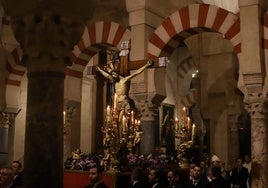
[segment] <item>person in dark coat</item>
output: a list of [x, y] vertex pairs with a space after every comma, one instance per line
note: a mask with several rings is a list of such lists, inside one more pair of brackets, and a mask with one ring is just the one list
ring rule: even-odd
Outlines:
[[12, 164], [12, 169], [14, 170], [14, 174], [13, 183], [11, 187], [12, 188], [18, 187], [22, 187], [24, 184], [23, 177], [22, 164], [18, 161], [13, 161]]
[[136, 167], [132, 172], [131, 177], [131, 181], [132, 183], [131, 188], [144, 188], [146, 187], [144, 182], [145, 178], [144, 170], [142, 168], [138, 167]]
[[84, 187], [85, 188], [108, 188], [108, 186], [103, 182], [102, 177], [102, 172], [103, 170], [101, 166], [95, 165], [91, 167], [90, 166], [89, 172], [89, 176], [90, 184]]
[[222, 176], [221, 168], [217, 166], [213, 166], [215, 167], [212, 167], [211, 171], [212, 171], [213, 178], [211, 182], [210, 183], [210, 188], [228, 188], [228, 186], [226, 182]]
[[177, 169], [172, 169], [174, 170], [169, 170], [167, 174], [167, 184], [169, 184], [165, 187], [168, 188], [181, 188], [183, 186], [181, 182], [180, 177], [179, 170]]
[[202, 178], [202, 169], [199, 165], [195, 165], [195, 167], [193, 169], [193, 178], [188, 180], [183, 187], [184, 188], [209, 188], [209, 182], [207, 178]]
[[162, 188], [164, 187], [163, 182], [164, 175], [161, 169], [159, 168], [154, 168], [150, 169], [148, 177], [149, 181], [149, 187], [154, 188]]
[[233, 168], [231, 175], [231, 179], [233, 186], [233, 188], [237, 188], [235, 187], [242, 188], [247, 188], [248, 171], [247, 168], [243, 167], [243, 162], [242, 158], [238, 158], [237, 160], [236, 158], [236, 166], [237, 167]]

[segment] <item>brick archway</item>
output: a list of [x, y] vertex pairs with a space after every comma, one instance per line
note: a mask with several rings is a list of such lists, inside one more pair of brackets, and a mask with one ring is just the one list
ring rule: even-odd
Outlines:
[[91, 58], [100, 51], [109, 47], [115, 47], [119, 49], [121, 42], [126, 40], [130, 40], [130, 31], [125, 27], [116, 23], [112, 22], [108, 22], [100, 21], [102, 22], [97, 22], [86, 26], [83, 34], [79, 42], [75, 45], [73, 50], [70, 54], [73, 64], [71, 68], [69, 67], [66, 68], [66, 74], [70, 76], [81, 78], [83, 75], [83, 71]]
[[[178, 10], [165, 19], [152, 35], [149, 40], [148, 49], [148, 58], [166, 57], [170, 57], [173, 52], [178, 46], [181, 43], [187, 38], [200, 33], [205, 32], [214, 32], [221, 33], [225, 39], [227, 39], [231, 42], [234, 47], [235, 52], [239, 58], [241, 51], [240, 21], [239, 17], [235, 14], [223, 9], [213, 5], [203, 4], [193, 4]], [[190, 61], [186, 60], [181, 63], [177, 68], [177, 72], [179, 77], [183, 78], [189, 71], [191, 71], [193, 66]], [[195, 102], [194, 100], [196, 92], [191, 91], [182, 99], [181, 103], [186, 106], [191, 106]]]
[[217, 7], [213, 5], [201, 4], [193, 4], [178, 10], [164, 20], [161, 25], [157, 28], [149, 40], [148, 49], [148, 58], [154, 58], [164, 56], [169, 57], [177, 46], [181, 43], [186, 39], [191, 36], [202, 32], [216, 32], [220, 33], [233, 44], [236, 54], [237, 52], [238, 57], [241, 51], [240, 20], [238, 16], [221, 8]]

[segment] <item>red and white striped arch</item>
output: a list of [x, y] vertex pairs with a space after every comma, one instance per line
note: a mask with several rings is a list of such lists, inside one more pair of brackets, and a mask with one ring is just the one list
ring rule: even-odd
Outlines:
[[157, 28], [149, 40], [148, 47], [148, 58], [155, 58], [163, 56], [169, 57], [177, 46], [190, 36], [206, 31], [218, 32], [222, 34], [225, 38], [230, 40], [233, 45], [238, 56], [241, 51], [240, 21], [238, 16], [221, 8], [217, 7], [213, 5], [201, 4], [192, 4], [175, 12], [164, 20], [161, 25]]
[[264, 15], [264, 42], [265, 58], [265, 62], [267, 66], [268, 63], [268, 13], [267, 11]]
[[73, 62], [72, 67], [66, 69], [66, 73], [67, 75], [80, 78], [83, 76], [83, 72], [90, 59], [96, 54], [100, 51], [109, 47], [115, 47], [119, 49], [122, 41], [130, 40], [130, 32], [127, 28], [120, 25], [118, 23], [101, 21], [102, 22], [97, 22], [93, 24], [86, 26], [83, 34], [80, 40], [71, 53], [70, 56]]
[[197, 90], [195, 89], [191, 89], [188, 94], [184, 96], [181, 100], [182, 107], [183, 106], [184, 106], [188, 108], [195, 104], [197, 100]]
[[9, 74], [7, 78], [6, 79], [6, 85], [10, 85], [17, 86], [19, 87], [21, 84], [21, 80], [24, 75], [26, 71], [26, 67], [25, 65], [21, 63], [21, 59], [23, 54], [22, 49], [19, 47], [17, 47], [11, 52], [7, 60], [6, 61], [6, 70], [7, 70]]

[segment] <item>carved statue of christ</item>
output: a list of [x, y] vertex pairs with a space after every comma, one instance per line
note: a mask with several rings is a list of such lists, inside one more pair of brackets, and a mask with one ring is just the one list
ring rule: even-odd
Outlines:
[[129, 75], [124, 77], [125, 76], [120, 75], [118, 71], [114, 69], [112, 64], [110, 64], [110, 67], [107, 72], [103, 70], [97, 66], [96, 67], [96, 71], [97, 71], [103, 75], [105, 77], [111, 81], [115, 84], [115, 87], [116, 101], [119, 108], [118, 110], [120, 111], [119, 116], [119, 122], [121, 122], [123, 114], [127, 107], [128, 109], [129, 107], [129, 99], [128, 95], [129, 89], [129, 84], [130, 80], [141, 73], [148, 67], [153, 64], [151, 60], [148, 60], [146, 64], [138, 69], [136, 71]]

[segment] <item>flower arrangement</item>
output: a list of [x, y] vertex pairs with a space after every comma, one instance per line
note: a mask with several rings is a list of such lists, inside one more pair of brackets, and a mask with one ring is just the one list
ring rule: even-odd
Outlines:
[[78, 158], [74, 158], [74, 155], [70, 157], [65, 161], [64, 165], [65, 169], [75, 170], [84, 171], [88, 171], [90, 167], [96, 165], [100, 165], [102, 160], [103, 156], [102, 154], [93, 153], [91, 154], [83, 154]]
[[[157, 168], [167, 168], [172, 165], [176, 165], [177, 167], [178, 162], [177, 158], [173, 156], [172, 155], [168, 156], [165, 154], [161, 154], [157, 153], [146, 155], [139, 155], [131, 153], [127, 155], [127, 159], [125, 164], [123, 164], [129, 167], [130, 168], [121, 167], [121, 169], [129, 170], [134, 167], [139, 166], [145, 169], [156, 167]], [[101, 165], [103, 160], [104, 154], [101, 154], [94, 153], [90, 154], [83, 154], [77, 159], [73, 159], [74, 155], [68, 158], [64, 163], [65, 169], [84, 171], [88, 171], [91, 166], [97, 165]]]
[[171, 155], [172, 156], [167, 156], [166, 154], [162, 154], [154, 153], [156, 154], [152, 154], [146, 155], [148, 156], [142, 155], [130, 154], [127, 156], [128, 160], [130, 166], [140, 166], [144, 168], [166, 168], [171, 165], [175, 165], [178, 164], [177, 158]]

